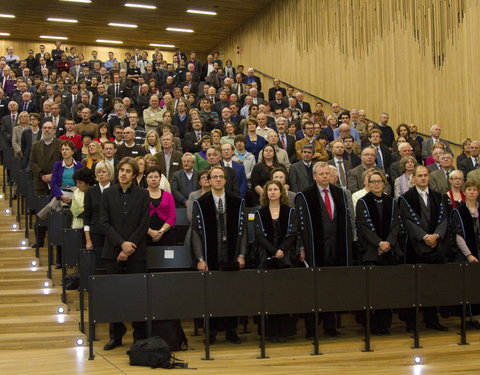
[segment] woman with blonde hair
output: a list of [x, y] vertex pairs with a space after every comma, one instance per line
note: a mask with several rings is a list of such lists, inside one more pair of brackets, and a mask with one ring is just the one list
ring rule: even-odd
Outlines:
[[413, 185], [413, 172], [417, 164], [415, 157], [411, 156], [404, 156], [400, 161], [400, 172], [402, 173], [399, 177], [395, 179], [394, 184], [394, 197], [396, 198], [408, 191]]
[[102, 145], [96, 141], [92, 141], [88, 146], [88, 150], [87, 157], [82, 160], [82, 164], [89, 169], [92, 169], [94, 164], [104, 159]]
[[19, 113], [18, 118], [17, 124], [12, 130], [12, 144], [14, 155], [15, 157], [20, 158], [22, 157], [21, 146], [21, 140], [23, 131], [29, 128], [30, 121], [28, 112], [24, 111]]
[[220, 142], [222, 137], [222, 133], [221, 130], [217, 129], [213, 129], [211, 132], [211, 140], [212, 146], [217, 146], [221, 147], [221, 143]]
[[146, 135], [145, 141], [143, 145], [147, 153], [147, 155], [149, 154], [154, 155], [161, 151], [162, 147], [161, 146], [160, 138], [157, 131], [155, 130], [149, 130]]

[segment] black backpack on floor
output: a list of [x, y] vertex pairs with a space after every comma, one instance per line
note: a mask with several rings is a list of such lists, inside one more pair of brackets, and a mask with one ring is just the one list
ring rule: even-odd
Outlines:
[[188, 368], [188, 363], [179, 363], [177, 359], [171, 354], [168, 344], [161, 337], [156, 336], [143, 340], [139, 340], [135, 341], [127, 353], [129, 356], [131, 366], [148, 366], [152, 368], [163, 368], [167, 369], [180, 368]]

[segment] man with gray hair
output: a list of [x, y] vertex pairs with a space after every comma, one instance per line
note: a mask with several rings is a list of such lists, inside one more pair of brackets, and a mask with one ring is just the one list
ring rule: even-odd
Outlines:
[[424, 140], [422, 144], [422, 156], [423, 160], [425, 160], [432, 155], [433, 147], [435, 143], [440, 142], [445, 145], [445, 150], [453, 154], [449, 146], [448, 141], [440, 138], [441, 132], [441, 127], [435, 123], [430, 129], [430, 137]]
[[192, 153], [188, 152], [183, 155], [181, 159], [182, 163], [182, 170], [179, 170], [173, 173], [172, 177], [171, 188], [175, 201], [177, 207], [187, 207], [188, 203], [188, 198], [191, 192], [199, 189], [200, 188], [198, 180], [198, 171], [194, 170], [193, 167], [195, 159]]
[[254, 75], [255, 72], [253, 68], [252, 69], [251, 67], [247, 69], [247, 74], [243, 79], [243, 83], [247, 84], [251, 84], [254, 82], [256, 82], [257, 83], [258, 91], [261, 91], [261, 81], [259, 77]]
[[469, 157], [461, 162], [457, 167], [460, 170], [464, 173], [464, 176], [467, 176], [469, 172], [480, 168], [479, 158], [480, 150], [480, 142], [475, 140], [470, 143], [470, 157]]

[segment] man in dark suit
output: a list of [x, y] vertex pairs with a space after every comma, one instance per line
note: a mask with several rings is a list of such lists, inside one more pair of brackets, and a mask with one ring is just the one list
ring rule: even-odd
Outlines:
[[[238, 196], [240, 196], [239, 185], [236, 172], [233, 168], [229, 167], [221, 167], [225, 169], [226, 177], [226, 182], [225, 187], [228, 191], [233, 193]], [[221, 162], [222, 158], [221, 149], [217, 146], [212, 146], [208, 148], [206, 153], [207, 161], [209, 165], [208, 169], [211, 169], [215, 167], [221, 166]]]
[[198, 176], [198, 171], [193, 170], [194, 160], [195, 160], [193, 154], [189, 153], [185, 153], [182, 157], [182, 170], [177, 171], [173, 173], [172, 178], [171, 186], [171, 190], [175, 200], [176, 207], [187, 207], [188, 203], [188, 198], [191, 192], [199, 189]]
[[135, 139], [136, 134], [134, 129], [129, 126], [123, 129], [123, 133], [124, 143], [117, 148], [116, 159], [119, 160], [123, 159], [125, 157], [132, 157], [134, 158], [139, 156], [143, 156], [147, 153], [144, 147], [136, 144]]
[[1, 119], [1, 126], [0, 133], [2, 138], [1, 143], [6, 145], [10, 147], [12, 146], [12, 137], [13, 129], [16, 125], [18, 121], [18, 104], [14, 101], [9, 101], [8, 106], [9, 114], [5, 116]]
[[20, 112], [25, 111], [29, 113], [38, 113], [38, 109], [35, 104], [32, 100], [32, 95], [31, 93], [27, 91], [22, 94], [22, 99], [20, 103], [19, 104], [19, 110]]
[[251, 84], [252, 82], [256, 82], [258, 87], [258, 91], [260, 92], [262, 87], [261, 85], [261, 81], [259, 77], [254, 75], [254, 69], [252, 68], [248, 68], [247, 70], [247, 74], [243, 79], [243, 83], [246, 84]]
[[[313, 177], [316, 182], [297, 195], [295, 202], [296, 211], [299, 215], [300, 226], [299, 231], [303, 237], [304, 248], [300, 250], [300, 260], [305, 260], [310, 267], [324, 267], [347, 266], [352, 265], [351, 213], [348, 206], [348, 202], [344, 190], [330, 184], [330, 166], [325, 162], [316, 162], [313, 171]], [[334, 337], [340, 335], [336, 330], [336, 321], [335, 312], [322, 314], [324, 331], [326, 335]], [[305, 320], [307, 337], [313, 337], [315, 329], [313, 317], [309, 316]]]
[[281, 83], [279, 79], [275, 78], [273, 81], [273, 87], [270, 88], [268, 92], [268, 101], [270, 102], [276, 99], [276, 94], [279, 90], [282, 94], [282, 97], [286, 96], [286, 89], [281, 87], [280, 88], [280, 83]]
[[[436, 264], [445, 262], [445, 256], [449, 243], [449, 237], [447, 233], [447, 210], [442, 195], [434, 190], [429, 189], [429, 173], [426, 167], [419, 165], [414, 169], [413, 176], [414, 186], [399, 198], [398, 204], [400, 216], [408, 233], [408, 240], [405, 255], [405, 263], [410, 264]], [[448, 329], [440, 324], [436, 311], [436, 307], [423, 308], [425, 325], [429, 328], [441, 331]], [[403, 320], [407, 323], [407, 331], [414, 331], [414, 313], [413, 309], [404, 314]]]
[[[226, 186], [227, 176], [224, 167], [216, 166], [209, 169], [208, 178], [212, 190], [193, 202], [192, 227], [192, 247], [197, 263], [197, 269], [202, 272], [221, 269], [225, 267], [231, 268], [235, 266], [245, 268], [245, 257], [247, 253], [247, 244], [246, 217], [244, 207], [244, 200], [232, 193]], [[220, 318], [210, 319], [210, 333], [209, 340], [210, 344], [215, 343], [217, 332], [222, 329], [226, 331], [226, 340], [239, 345], [241, 341], [236, 332], [238, 317]]]
[[94, 95], [92, 101], [92, 105], [96, 108], [97, 116], [97, 122], [105, 121], [113, 108], [113, 100], [111, 96], [106, 93], [105, 88], [105, 84], [99, 83], [97, 87], [98, 93]]
[[289, 175], [290, 190], [294, 192], [300, 192], [304, 190], [313, 184], [313, 165], [312, 160], [314, 152], [313, 145], [309, 144], [305, 144], [302, 149], [302, 160], [300, 160], [290, 166]]
[[295, 148], [295, 144], [296, 140], [293, 136], [286, 134], [288, 125], [287, 119], [283, 117], [279, 117], [275, 120], [279, 140], [277, 145], [286, 151], [288, 155], [291, 165], [297, 161], [297, 157]]
[[201, 120], [198, 118], [193, 118], [191, 124], [193, 130], [191, 132], [187, 132], [182, 140], [182, 148], [184, 152], [189, 152], [193, 154], [194, 153], [201, 151], [202, 147], [200, 141], [203, 136], [210, 135], [208, 132], [201, 131], [203, 126]]
[[[149, 225], [148, 208], [150, 201], [148, 191], [133, 184], [133, 180], [139, 173], [138, 163], [132, 158], [124, 158], [119, 164], [119, 184], [105, 190], [102, 198], [100, 220], [105, 233], [105, 240], [102, 253], [102, 257], [106, 264], [107, 274], [122, 274], [143, 273], [147, 271], [146, 262], [146, 251], [145, 240]], [[122, 345], [122, 337], [127, 330], [122, 322], [111, 323], [109, 331], [110, 341], [104, 346], [104, 350], [111, 350]], [[146, 335], [144, 322], [131, 322], [134, 329], [133, 335], [135, 340], [144, 339]]]
[[70, 90], [70, 94], [65, 97], [63, 104], [68, 108], [66, 109], [70, 110], [71, 115], [75, 115], [75, 109], [76, 105], [81, 103], [81, 96], [79, 92], [79, 88], [78, 84], [73, 84], [71, 85]]
[[127, 92], [126, 85], [121, 83], [121, 79], [120, 74], [116, 73], [114, 73], [113, 79], [114, 83], [109, 86], [107, 90], [107, 94], [112, 98], [121, 97], [119, 98], [124, 98], [127, 94]]
[[173, 133], [166, 133], [161, 136], [162, 151], [156, 154], [157, 162], [158, 166], [161, 168], [163, 175], [167, 177], [168, 181], [171, 181], [173, 174], [177, 171], [182, 170], [182, 152], [174, 149]]
[[45, 53], [45, 45], [42, 44], [39, 46], [40, 52], [35, 54], [35, 58], [36, 58], [38, 62], [40, 62], [40, 58], [44, 58], [43, 57]]
[[343, 142], [338, 141], [333, 144], [332, 150], [333, 158], [326, 163], [333, 166], [337, 168], [338, 174], [338, 179], [337, 183], [339, 187], [347, 188], [347, 176], [348, 172], [352, 169], [352, 165], [349, 161], [344, 159], [343, 156], [345, 152], [345, 148]]
[[479, 160], [480, 148], [480, 142], [478, 141], [472, 141], [470, 144], [470, 157], [461, 162], [458, 166], [458, 169], [462, 171], [464, 175], [465, 179], [469, 172], [474, 170], [478, 168], [480, 168]]
[[182, 90], [183, 92], [183, 87], [186, 86], [188, 86], [190, 90], [190, 93], [194, 93], [196, 95], [198, 91], [198, 84], [194, 81], [192, 72], [186, 72], [185, 76], [185, 80], [180, 83], [179, 86]]
[[9, 113], [8, 106], [8, 101], [6, 97], [5, 96], [4, 90], [0, 88], [0, 119], [1, 119]]
[[434, 124], [430, 130], [431, 136], [422, 142], [422, 157], [424, 161], [433, 154], [433, 148], [434, 144], [438, 142], [442, 143], [445, 147], [444, 146], [445, 151], [451, 152], [453, 154], [449, 146], [449, 142], [445, 140], [440, 138], [441, 132], [441, 126]]
[[51, 107], [51, 111], [50, 116], [46, 116], [42, 121], [42, 123], [48, 122], [52, 122], [54, 124], [55, 128], [56, 136], [57, 138], [66, 133], [65, 125], [65, 121], [66, 119], [62, 116], [60, 114], [60, 107], [57, 103], [53, 103]]
[[224, 143], [221, 147], [222, 160], [220, 164], [226, 168], [232, 168], [236, 173], [238, 183], [239, 187], [239, 192], [241, 197], [244, 198], [248, 190], [246, 173], [243, 165], [242, 164], [232, 160], [233, 155], [235, 150], [233, 145], [229, 143]]
[[297, 102], [296, 104], [296, 108], [301, 109], [299, 110], [303, 113], [307, 113], [305, 112], [311, 113], [311, 107], [309, 103], [308, 102], [304, 102], [304, 97], [303, 93], [299, 92], [296, 95]]
[[378, 129], [374, 128], [370, 133], [369, 139], [370, 145], [376, 149], [376, 165], [383, 170], [386, 175], [390, 174], [391, 157], [391, 153], [387, 146], [382, 143], [382, 132]]

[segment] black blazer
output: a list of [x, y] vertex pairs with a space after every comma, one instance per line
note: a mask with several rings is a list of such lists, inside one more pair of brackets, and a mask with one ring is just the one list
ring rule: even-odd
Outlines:
[[[259, 93], [261, 90], [261, 81], [259, 77], [254, 75], [253, 78], [256, 83], [257, 81], [258, 91]], [[248, 79], [248, 76], [245, 76], [242, 81], [242, 82], [246, 84]]]
[[[188, 152], [193, 153], [201, 151], [201, 146], [200, 144], [196, 145], [197, 139], [194, 131], [193, 131], [186, 133], [184, 139], [182, 140], [182, 144], [183, 152]], [[207, 132], [202, 131], [201, 134], [201, 138], [205, 135], [209, 135], [209, 133]]]
[[[119, 97], [123, 98], [128, 95], [128, 91], [125, 84], [120, 84], [119, 87]], [[107, 93], [111, 98], [115, 98], [115, 85], [113, 82], [107, 89]]]
[[[108, 94], [104, 94], [104, 98], [103, 109], [104, 116], [109, 114], [112, 111], [113, 107], [113, 101], [112, 96], [111, 96]], [[99, 95], [97, 94], [93, 96], [92, 101], [92, 105], [98, 108], [98, 103]]]
[[24, 169], [28, 166], [33, 142], [37, 141], [41, 139], [42, 133], [40, 129], [34, 138], [32, 143], [32, 131], [31, 129], [27, 129], [22, 132], [21, 141], [21, 145], [22, 155], [23, 155], [21, 163], [22, 167], [22, 169]]
[[274, 101], [275, 99], [275, 95], [277, 91], [281, 91], [282, 93], [282, 98], [286, 96], [286, 89], [281, 87], [277, 89], [276, 87], [273, 87], [269, 89], [268, 94], [268, 101]]
[[115, 185], [105, 190], [102, 197], [100, 215], [100, 222], [104, 230], [106, 236], [102, 254], [102, 258], [115, 261], [121, 251], [121, 244], [125, 241], [129, 241], [133, 243], [137, 246], [136, 250], [128, 259], [134, 261], [142, 261], [146, 260], [146, 250], [145, 241], [149, 223], [149, 217], [148, 212], [150, 200], [148, 191], [132, 184], [127, 191], [127, 195], [130, 194], [126, 207], [121, 203], [123, 194], [122, 189], [120, 185]]
[[[295, 149], [295, 145], [296, 139], [292, 136], [287, 134], [286, 137], [286, 147], [285, 152], [286, 150], [289, 157], [290, 164], [291, 163], [292, 164], [297, 161], [296, 151]], [[279, 140], [277, 146], [283, 149], [283, 146], [281, 141]]]
[[297, 101], [296, 108], [301, 109], [302, 113], [308, 112], [311, 113], [311, 107], [309, 103], [304, 101], [302, 102], [303, 106], [303, 109]]
[[90, 233], [104, 233], [101, 223], [100, 218], [101, 202], [103, 195], [98, 184], [88, 188], [87, 192], [85, 193], [84, 204], [84, 225], [90, 226]]
[[[184, 202], [188, 200], [189, 195], [187, 191], [187, 178], [184, 169], [177, 171], [173, 174], [171, 184], [171, 190], [174, 197], [175, 201], [177, 207], [184, 207]], [[193, 170], [192, 179], [192, 191], [197, 191], [200, 187], [198, 183], [198, 171]]]
[[[65, 117], [59, 115], [59, 118], [56, 129], [56, 136], [57, 138], [66, 133], [65, 125]], [[52, 116], [45, 116], [42, 121], [42, 126], [45, 122], [49, 121], [52, 122]]]

